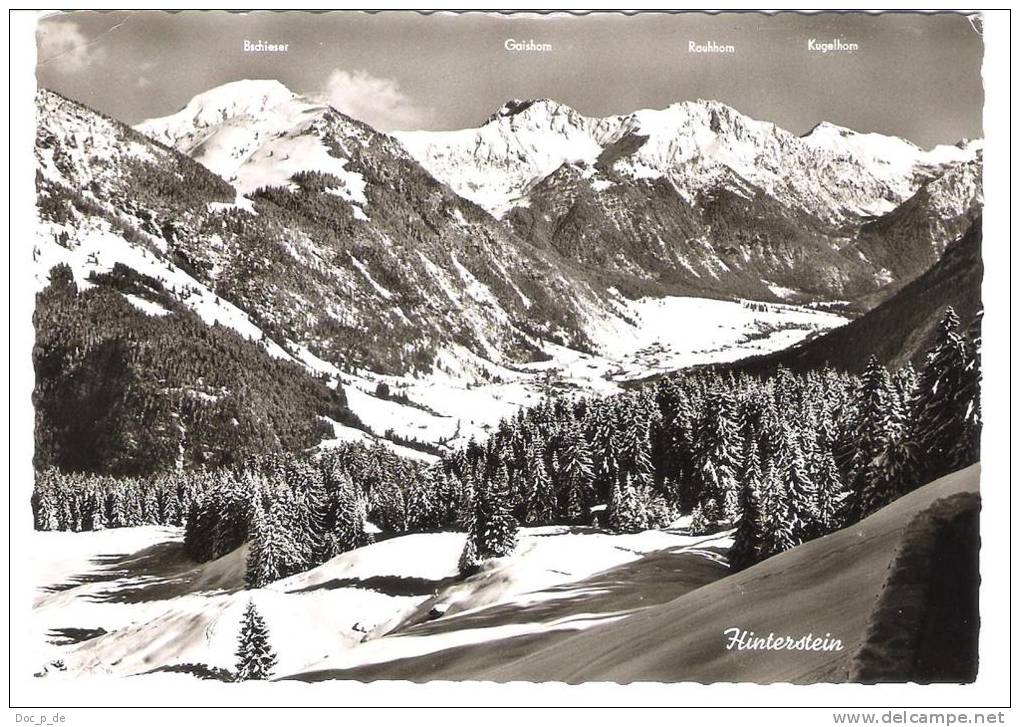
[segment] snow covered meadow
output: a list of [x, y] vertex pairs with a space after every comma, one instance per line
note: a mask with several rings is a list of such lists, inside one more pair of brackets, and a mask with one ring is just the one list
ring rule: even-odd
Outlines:
[[[316, 568], [252, 591], [244, 588], [245, 547], [216, 560], [197, 565], [184, 554], [180, 529], [146, 526], [82, 533], [36, 532], [33, 559], [39, 576], [33, 611], [33, 628], [40, 647], [36, 670], [47, 677], [121, 675], [179, 671], [203, 676], [233, 669], [241, 616], [250, 599], [265, 619], [279, 662], [276, 673], [281, 676], [319, 669], [349, 668], [426, 654], [461, 645], [524, 635], [581, 630], [641, 609], [630, 602], [645, 588], [651, 595], [653, 584], [627, 583], [628, 573], [621, 569], [612, 586], [589, 582], [597, 576], [650, 556], [687, 570], [697, 582], [723, 576], [722, 554], [731, 542], [727, 533], [700, 537], [686, 534], [681, 521], [675, 528], [622, 535], [581, 527], [550, 526], [522, 529], [518, 551], [510, 558], [493, 560], [469, 579], [458, 578], [457, 561], [465, 535], [453, 532], [414, 534], [395, 537], [344, 553]], [[448, 632], [436, 633], [409, 627], [438, 620], [455, 624]], [[501, 615], [478, 626], [472, 616], [494, 613]]]

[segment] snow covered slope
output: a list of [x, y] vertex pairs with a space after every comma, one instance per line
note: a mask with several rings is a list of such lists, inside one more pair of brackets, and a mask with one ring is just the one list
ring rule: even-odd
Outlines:
[[[283, 669], [298, 669], [330, 653], [346, 651], [378, 628], [384, 630], [431, 593], [432, 584], [453, 576], [464, 535], [452, 533], [394, 539], [344, 554], [320, 567], [255, 591], [244, 590], [246, 547], [208, 563], [193, 564], [184, 553], [179, 530], [148, 526], [86, 533], [35, 532], [38, 542], [33, 550], [42, 578], [33, 611], [40, 645], [44, 647], [38, 667], [60, 658], [68, 675], [139, 674], [169, 666], [189, 664], [227, 669], [233, 666], [240, 617], [249, 599], [254, 601], [270, 626]], [[82, 636], [95, 636], [75, 643]]]
[[[676, 532], [652, 531], [631, 535], [613, 535], [592, 530], [577, 533], [558, 527], [524, 529], [516, 556], [489, 564], [487, 570], [465, 581], [456, 576], [457, 562], [465, 538], [461, 532], [404, 535], [345, 553], [314, 569], [251, 592], [243, 588], [245, 548], [197, 566], [184, 555], [178, 530], [148, 526], [85, 533], [35, 532], [32, 553], [40, 582], [33, 608], [35, 637], [40, 645], [38, 669], [51, 676], [122, 675], [171, 670], [206, 673], [212, 669], [232, 669], [241, 614], [251, 598], [265, 618], [279, 659], [278, 674], [294, 673], [324, 662], [360, 663], [391, 658], [423, 643], [426, 648], [440, 648], [444, 640], [379, 639], [406, 620], [417, 620], [439, 603], [451, 614], [467, 617], [471, 612], [500, 605], [512, 607], [558, 597], [558, 590], [607, 569], [631, 563], [650, 553], [684, 551], [681, 561], [699, 581], [721, 576], [725, 569], [703, 540]], [[730, 541], [719, 535], [711, 546], [725, 548]]]
[[[680, 560], [646, 556], [625, 569], [605, 571], [602, 576], [538, 594], [520, 610], [498, 604], [423, 623], [412, 623], [375, 642], [331, 658], [314, 671], [297, 674], [294, 678], [311, 681], [334, 679], [371, 679], [588, 682], [607, 681], [811, 683], [847, 681], [863, 659], [861, 645], [869, 643], [869, 658], [880, 662], [888, 653], [904, 649], [905, 635], [897, 630], [884, 642], [874, 637], [882, 633], [879, 609], [891, 568], [917, 515], [954, 496], [977, 494], [977, 465], [939, 479], [905, 496], [853, 526], [789, 550], [737, 574], [698, 579], [697, 570]], [[841, 641], [840, 650], [727, 650], [727, 628], [752, 632], [759, 636], [824, 637]], [[919, 584], [912, 580], [902, 595], [914, 614], [923, 613]], [[719, 544], [709, 541], [700, 544], [708, 556]], [[675, 556], [684, 555], [683, 547], [668, 549]], [[938, 651], [942, 640], [929, 646]]]

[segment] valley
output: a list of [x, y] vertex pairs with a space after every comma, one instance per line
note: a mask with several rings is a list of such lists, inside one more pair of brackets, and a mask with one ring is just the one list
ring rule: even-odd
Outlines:
[[[547, 99], [509, 102], [476, 130], [382, 134], [274, 81], [239, 81], [198, 95], [177, 113], [130, 128], [44, 91], [38, 153], [44, 213], [34, 246], [36, 286], [44, 289], [54, 265], [68, 264], [83, 291], [119, 264], [155, 282], [162, 290], [137, 289], [124, 296], [144, 314], [160, 316], [179, 303], [210, 325], [226, 326], [280, 360], [292, 361], [347, 391], [353, 416], [336, 435], [341, 439], [398, 439], [428, 455], [487, 435], [501, 419], [549, 394], [619, 391], [619, 384], [689, 367], [772, 353], [843, 324], [928, 266], [973, 217], [981, 198], [979, 142], [922, 150], [903, 139], [855, 132], [823, 122], [802, 139], [715, 102], [698, 101], [598, 120]], [[916, 217], [936, 210], [939, 223], [918, 237]], [[170, 189], [188, 175], [200, 180], [187, 196]], [[791, 163], [801, 176], [784, 181], [769, 170]], [[381, 383], [402, 395], [384, 400], [374, 394]]]
[[[598, 393], [606, 396], [622, 392], [625, 383], [693, 366], [730, 362], [785, 349], [808, 337], [816, 336], [848, 322], [843, 316], [803, 307], [739, 301], [670, 297], [634, 301], [618, 298], [618, 316], [603, 322], [605, 329], [589, 332], [601, 353], [587, 353], [548, 343], [542, 350], [549, 360], [503, 367], [453, 351], [439, 360], [476, 362], [478, 374], [453, 368], [421, 377], [391, 377], [363, 371], [357, 377], [329, 367], [321, 368], [343, 385], [352, 411], [377, 434], [391, 430], [402, 438], [450, 447], [463, 446], [473, 437], [480, 441], [492, 433], [500, 421], [551, 396]], [[396, 399], [382, 400], [375, 395], [380, 384], [408, 398], [410, 405]]]

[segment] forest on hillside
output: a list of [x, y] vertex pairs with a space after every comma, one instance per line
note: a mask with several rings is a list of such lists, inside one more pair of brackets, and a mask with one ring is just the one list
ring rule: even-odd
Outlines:
[[515, 546], [518, 527], [547, 524], [595, 525], [623, 533], [667, 526], [686, 515], [695, 533], [736, 528], [730, 566], [739, 569], [859, 520], [912, 489], [979, 459], [980, 342], [977, 319], [966, 331], [949, 308], [923, 367], [889, 370], [872, 357], [860, 375], [826, 369], [796, 372], [781, 368], [770, 374], [685, 372], [613, 397], [552, 398], [503, 421], [486, 442], [473, 442], [433, 465], [409, 462], [378, 446], [345, 445], [328, 451], [258, 453], [220, 467], [193, 463], [127, 479], [44, 467], [38, 475], [33, 501], [36, 529], [76, 531], [152, 523], [184, 526], [186, 551], [197, 561], [213, 560], [249, 542], [248, 583], [254, 588], [312, 567], [373, 537], [445, 529], [467, 530], [468, 536], [460, 565], [469, 574], [483, 559], [508, 555]]
[[[207, 324], [154, 279], [119, 264], [80, 287], [66, 264], [52, 269], [49, 284], [39, 295], [34, 316], [36, 340], [33, 352], [35, 375], [36, 467], [122, 476], [145, 475], [177, 469], [188, 470], [228, 466], [265, 452], [301, 451], [313, 447], [334, 430], [324, 417], [355, 426], [362, 426], [347, 406], [344, 392], [313, 376], [296, 363], [268, 355], [262, 343], [247, 340], [225, 325]], [[150, 316], [128, 301], [126, 295], [167, 313]], [[187, 297], [188, 290], [173, 292]]]

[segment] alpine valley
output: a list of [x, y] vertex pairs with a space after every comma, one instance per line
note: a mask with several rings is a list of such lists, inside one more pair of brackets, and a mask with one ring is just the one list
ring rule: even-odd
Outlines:
[[[925, 150], [904, 139], [819, 123], [802, 137], [703, 99], [597, 119], [549, 99], [510, 100], [474, 129], [383, 133], [275, 80], [244, 80], [201, 92], [174, 114], [130, 126], [47, 89], [36, 94], [38, 223], [32, 243], [36, 338], [34, 534], [30, 556], [39, 579], [31, 618], [39, 676], [143, 675], [162, 680], [334, 679], [775, 682], [974, 681], [977, 667], [981, 339], [982, 141], [970, 139]], [[727, 647], [727, 632], [747, 634], [747, 643], [824, 644], [807, 652]]]
[[[95, 381], [77, 388], [95, 422], [40, 421], [55, 446], [110, 415], [104, 408], [157, 403], [146, 415], [166, 456], [200, 462], [226, 455], [201, 451], [188, 429], [214, 410], [218, 421], [251, 421], [251, 429], [287, 448], [313, 446], [320, 438], [384, 438], [433, 452], [486, 433], [500, 419], [552, 389], [616, 391], [621, 380], [781, 349], [872, 308], [926, 270], [978, 215], [982, 202], [980, 141], [922, 150], [906, 140], [821, 123], [802, 138], [713, 101], [693, 101], [617, 117], [590, 118], [551, 100], [510, 101], [474, 130], [385, 134], [273, 81], [238, 81], [201, 93], [175, 114], [129, 127], [48, 90], [38, 92], [37, 179], [41, 217], [33, 248], [40, 291], [48, 284], [54, 265], [68, 264], [80, 296], [73, 305], [83, 316], [100, 298], [169, 338], [229, 338], [234, 362], [266, 381], [309, 373], [299, 412], [289, 396], [255, 425], [248, 396], [214, 373], [167, 382], [126, 403], [113, 394], [96, 407]], [[142, 368], [168, 366], [163, 360], [123, 362], [137, 383], [151, 378]], [[107, 376], [83, 363], [82, 378]], [[49, 327], [44, 305], [38, 315], [43, 336]], [[60, 453], [43, 451], [42, 462], [60, 462]]]

